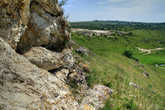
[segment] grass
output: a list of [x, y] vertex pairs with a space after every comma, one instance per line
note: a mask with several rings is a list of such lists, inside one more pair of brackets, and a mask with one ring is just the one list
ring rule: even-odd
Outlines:
[[136, 56], [139, 60], [140, 59], [141, 62], [145, 64], [149, 64], [153, 65], [158, 64], [165, 64], [165, 50], [160, 50], [162, 51], [158, 51], [148, 55], [141, 54], [137, 54]]
[[[82, 59], [89, 62], [90, 73], [88, 75], [88, 86], [92, 86], [96, 84], [103, 84], [111, 88], [115, 91], [107, 102], [103, 110], [165, 110], [165, 73], [165, 69], [160, 68], [156, 68], [153, 64], [158, 63], [165, 63], [165, 56], [163, 50], [149, 55], [145, 55], [141, 54], [137, 51], [136, 47], [145, 48], [153, 48], [164, 47], [165, 44], [161, 43], [165, 41], [164, 34], [165, 36], [165, 32], [145, 30], [137, 30], [133, 31], [134, 35], [132, 36], [119, 37], [115, 36], [115, 38], [110, 38], [98, 37], [90, 38], [83, 36], [79, 36], [75, 34], [72, 35], [72, 39], [80, 45], [89, 49], [92, 53], [88, 56], [82, 56]], [[140, 63], [137, 62], [124, 56], [123, 53], [127, 50], [132, 51], [134, 56], [139, 59]], [[136, 88], [129, 86], [129, 82], [133, 82], [137, 84], [140, 88]], [[148, 73], [150, 77], [149, 78], [145, 77], [144, 72]], [[162, 42], [156, 42], [161, 41]]]

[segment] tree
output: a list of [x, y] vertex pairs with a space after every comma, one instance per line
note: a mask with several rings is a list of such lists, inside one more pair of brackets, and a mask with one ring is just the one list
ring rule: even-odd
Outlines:
[[68, 1], [69, 0], [62, 0], [59, 2], [59, 6], [61, 6], [61, 7], [65, 5]]
[[131, 51], [127, 50], [125, 51], [124, 51], [123, 55], [129, 58], [132, 58], [133, 57], [133, 53]]
[[127, 51], [124, 51], [123, 55], [138, 62], [139, 62], [139, 60], [133, 56], [133, 52], [129, 50], [125, 50]]

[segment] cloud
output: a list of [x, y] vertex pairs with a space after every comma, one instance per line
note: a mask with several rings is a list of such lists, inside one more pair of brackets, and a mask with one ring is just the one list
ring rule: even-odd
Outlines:
[[130, 8], [134, 6], [138, 5], [139, 1], [138, 3], [139, 0], [101, 0], [103, 1], [99, 0], [97, 3], [98, 6], [107, 7], [114, 7], [119, 8], [117, 7], [121, 8], [120, 7], [124, 8], [127, 7], [125, 8], [129, 7]]
[[106, 0], [112, 3], [116, 3], [130, 1], [128, 0]]
[[156, 21], [160, 21], [158, 20], [164, 21], [165, 15], [164, 13], [165, 7], [164, 8], [165, 0], [69, 0], [66, 8], [65, 8], [67, 13], [69, 13], [71, 21], [72, 20], [80, 21], [85, 20], [92, 20], [96, 19], [107, 20], [116, 20], [135, 21]]
[[[143, 13], [142, 11], [146, 12], [147, 10], [148, 12], [154, 10], [152, 9], [158, 8], [157, 5], [160, 6], [160, 2], [164, 0], [142, 0], [144, 1], [140, 0], [101, 0], [103, 1], [99, 0], [97, 3], [98, 6], [103, 8], [104, 9], [109, 10], [107, 9], [123, 10], [121, 11], [126, 10], [133, 12], [131, 11], [136, 11], [136, 12], [138, 11]], [[164, 2], [165, 4], [165, 1]]]
[[111, 3], [117, 3], [126, 2], [130, 0], [99, 0], [97, 1], [99, 5], [100, 4]]
[[98, 11], [96, 15], [101, 17], [101, 19], [110, 19], [131, 20], [129, 21], [133, 20], [136, 21], [134, 20], [142, 21], [148, 19], [155, 19], [159, 18], [160, 14], [161, 16], [165, 16], [165, 15], [162, 10], [165, 9], [163, 5], [161, 4], [165, 4], [165, 0], [132, 0], [98, 0], [96, 4], [102, 11]]

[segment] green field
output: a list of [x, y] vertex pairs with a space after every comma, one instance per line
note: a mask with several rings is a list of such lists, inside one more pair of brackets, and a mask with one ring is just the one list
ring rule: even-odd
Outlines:
[[[89, 71], [87, 79], [89, 87], [95, 84], [103, 84], [113, 89], [114, 92], [107, 102], [103, 110], [165, 110], [165, 69], [162, 67], [155, 67], [155, 64], [165, 64], [165, 50], [157, 51], [149, 55], [145, 55], [139, 52], [136, 47], [148, 49], [163, 47], [165, 47], [165, 32], [156, 30], [134, 30], [132, 36], [114, 36], [114, 38], [97, 37], [91, 38], [85, 36], [81, 36], [74, 33], [72, 34], [72, 38], [75, 42], [81, 46], [89, 49], [91, 53], [87, 56], [81, 55], [82, 61], [89, 63], [90, 73]], [[132, 57], [138, 59], [138, 62], [131, 58], [129, 58], [122, 54], [126, 51], [130, 51], [132, 53]], [[134, 83], [139, 87], [137, 88], [129, 85], [130, 81]], [[147, 78], [144, 73], [150, 74]], [[73, 45], [74, 49], [79, 48]]]
[[161, 50], [163, 51], [160, 51], [147, 55], [140, 54], [135, 56], [139, 59], [140, 59], [140, 62], [144, 64], [148, 64], [152, 65], [159, 64], [165, 64], [165, 50]]

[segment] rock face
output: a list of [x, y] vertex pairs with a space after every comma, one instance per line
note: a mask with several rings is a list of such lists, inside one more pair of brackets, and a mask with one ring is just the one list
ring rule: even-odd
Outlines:
[[101, 30], [95, 30], [81, 29], [72, 29], [72, 32], [77, 33], [80, 35], [89, 36], [87, 37], [101, 36], [110, 37], [114, 37], [112, 35], [115, 33], [111, 31], [107, 31], [103, 30], [105, 31]]
[[41, 2], [44, 0], [38, 0], [36, 1], [31, 3], [31, 8], [30, 10], [31, 14], [31, 18], [28, 25], [28, 28], [21, 39], [21, 41], [18, 48], [21, 51], [27, 50], [29, 48], [29, 44], [32, 46], [38, 46], [42, 45], [50, 49], [57, 50], [61, 50], [59, 49], [63, 48], [65, 41], [69, 40], [69, 34], [66, 28], [67, 23], [66, 22], [62, 15], [61, 15], [62, 13], [58, 5], [52, 5], [58, 3], [50, 2], [54, 0], [47, 0], [48, 3], [52, 3], [47, 6], [44, 2]]
[[131, 32], [120, 31], [106, 30], [95, 30], [81, 29], [73, 29], [75, 28], [71, 29], [71, 30], [73, 33], [77, 33], [78, 35], [82, 35], [90, 38], [95, 37], [100, 37], [113, 38], [117, 35], [118, 36], [131, 36], [134, 34]]
[[30, 4], [30, 0], [1, 0], [0, 3], [0, 37], [4, 38], [13, 48], [16, 48], [17, 44], [18, 43], [26, 28], [27, 21], [29, 16], [29, 11], [27, 11], [29, 8]]
[[0, 62], [2, 62], [0, 65], [0, 91], [1, 97], [0, 95], [1, 102], [0, 107], [4, 110], [27, 110], [25, 109], [33, 110], [37, 109], [50, 110], [58, 110], [62, 109], [67, 110], [77, 110], [78, 104], [74, 99], [74, 98], [69, 90], [69, 87], [63, 81], [44, 70], [37, 67], [29, 62], [26, 58], [22, 56], [17, 54], [15, 51], [10, 48], [10, 46], [1, 39], [0, 40]]
[[[83, 93], [82, 102], [79, 102], [71, 91], [72, 87], [68, 82], [73, 82], [77, 85], [87, 85], [86, 83], [85, 74], [77, 64], [76, 66], [75, 60], [72, 54], [72, 50], [65, 46], [70, 39], [70, 35], [68, 25], [63, 16], [63, 12], [59, 5], [57, 0], [1, 0], [0, 3], [0, 110], [81, 110], [89, 110], [87, 109], [97, 110], [103, 107], [105, 101], [109, 95], [110, 89], [104, 86], [95, 86], [93, 90], [88, 87], [82, 88]], [[86, 100], [91, 99], [88, 101]]]
[[35, 47], [33, 48], [32, 48], [27, 52], [24, 54], [25, 57], [34, 64], [41, 68], [45, 69], [46, 70], [50, 70], [60, 68], [58, 67], [62, 66], [63, 63], [62, 58], [62, 54], [57, 52], [52, 52], [42, 47]]
[[58, 50], [62, 49], [65, 45], [66, 41], [68, 41], [70, 36], [68, 30], [67, 23], [64, 18], [62, 9], [59, 7], [58, 2], [57, 0], [2, 0], [0, 3], [0, 23], [1, 21], [0, 28], [0, 36], [3, 38], [15, 49], [17, 48], [21, 53], [23, 53], [29, 49], [34, 46], [40, 46], [42, 45], [46, 47], [51, 49]]
[[41, 68], [45, 69], [46, 70], [50, 70], [57, 69], [61, 67], [70, 68], [72, 68], [74, 64], [74, 59], [72, 55], [71, 50], [67, 49], [65, 49], [61, 52], [53, 52], [42, 47], [34, 47], [32, 48], [27, 52], [23, 55], [30, 61], [34, 64]]
[[81, 109], [84, 110], [84, 109], [86, 110], [85, 108], [89, 108], [87, 110], [89, 109], [90, 110], [96, 110], [94, 109], [98, 110], [104, 107], [104, 102], [109, 96], [113, 91], [107, 87], [100, 85], [95, 85], [93, 89], [89, 89], [86, 95], [87, 96], [83, 98], [81, 105]]

